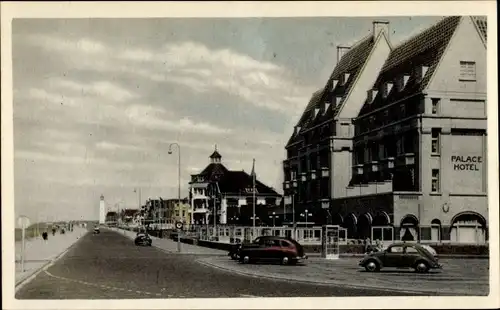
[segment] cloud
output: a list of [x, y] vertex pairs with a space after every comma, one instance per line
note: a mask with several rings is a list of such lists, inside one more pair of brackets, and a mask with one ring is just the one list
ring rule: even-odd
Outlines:
[[186, 116], [176, 120], [168, 117], [169, 113], [162, 109], [148, 106], [135, 104], [127, 108], [125, 112], [132, 124], [139, 125], [151, 129], [157, 129], [170, 131], [202, 133], [208, 135], [217, 135], [231, 132], [231, 129], [218, 127], [218, 126], [202, 121], [194, 121]]
[[[201, 171], [208, 162], [208, 157], [217, 143], [224, 157], [223, 162], [229, 169], [250, 171], [253, 158], [257, 158], [259, 179], [271, 186], [280, 185], [276, 179], [282, 169], [278, 159], [282, 156], [282, 133], [273, 132], [266, 127], [257, 128], [252, 122], [236, 122], [217, 114], [218, 109], [233, 111], [242, 108], [244, 117], [249, 113], [266, 113], [273, 111], [286, 118], [305, 104], [310, 93], [309, 86], [298, 85], [287, 69], [272, 63], [255, 59], [228, 48], [210, 48], [200, 43], [188, 41], [169, 44], [155, 48], [139, 44], [133, 48], [122, 48], [87, 37], [80, 39], [58, 37], [53, 35], [39, 35], [36, 39], [30, 38], [33, 53], [44, 56], [47, 51], [57, 61], [46, 76], [39, 76], [31, 83], [15, 83], [16, 89], [14, 111], [17, 122], [15, 159], [17, 184], [33, 190], [32, 200], [18, 199], [19, 203], [31, 205], [57, 199], [57, 191], [41, 191], [36, 185], [40, 180], [57, 188], [59, 192], [69, 192], [64, 186], [91, 188], [96, 197], [105, 189], [109, 196], [120, 197], [124, 188], [141, 186], [149, 191], [143, 195], [174, 197], [176, 193], [177, 157], [168, 155], [168, 145], [175, 141], [182, 145], [182, 186], [184, 195], [190, 175]], [[217, 101], [212, 118], [203, 114], [202, 109], [184, 110], [182, 104], [190, 101], [203, 106]], [[43, 66], [44, 62], [37, 62], [35, 66]], [[194, 94], [200, 96], [201, 100], [195, 99]]]
[[133, 99], [138, 96], [136, 94], [116, 84], [109, 81], [102, 80], [88, 83], [80, 83], [67, 79], [63, 79], [57, 78], [52, 80], [51, 84], [52, 82], [56, 86], [67, 89], [79, 93], [83, 96], [91, 95], [92, 96], [105, 97], [115, 102], [120, 102]]
[[65, 53], [71, 53], [96, 54], [102, 54], [108, 51], [104, 44], [100, 42], [86, 38], [81, 38], [77, 40], [69, 40], [54, 36], [48, 36], [32, 35], [27, 37], [27, 41], [34, 45], [38, 46], [49, 51], [53, 51]]
[[[57, 42], [58, 50], [68, 63], [76, 68], [101, 72], [115, 73], [126, 73], [140, 76], [155, 82], [171, 83], [185, 86], [198, 93], [214, 93], [221, 92], [245, 99], [246, 104], [250, 104], [261, 109], [275, 111], [288, 115], [296, 109], [301, 109], [314, 89], [306, 85], [299, 85], [288, 70], [273, 63], [257, 60], [228, 48], [218, 49], [211, 49], [201, 43], [189, 41], [166, 44], [160, 48], [137, 47], [122, 49], [105, 46], [101, 43], [88, 40], [84, 44], [79, 40], [66, 42], [58, 38], [48, 37], [48, 42]], [[85, 46], [96, 46], [90, 53], [86, 52]], [[41, 44], [38, 37], [36, 42], [47, 48], [46, 44]], [[77, 54], [68, 54], [69, 51]]]

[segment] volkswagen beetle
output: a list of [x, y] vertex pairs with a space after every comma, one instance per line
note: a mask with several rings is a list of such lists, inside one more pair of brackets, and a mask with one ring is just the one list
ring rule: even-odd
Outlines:
[[375, 272], [380, 270], [383, 268], [413, 268], [416, 272], [423, 273], [427, 272], [432, 269], [442, 269], [442, 265], [439, 264], [437, 256], [430, 252], [426, 247], [416, 243], [394, 243], [384, 250], [367, 254], [359, 263], [360, 266], [365, 268], [368, 272]]

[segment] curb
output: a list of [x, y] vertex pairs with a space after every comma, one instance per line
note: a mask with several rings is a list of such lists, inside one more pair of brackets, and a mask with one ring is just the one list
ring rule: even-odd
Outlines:
[[[275, 275], [263, 274], [255, 274], [248, 272], [225, 268], [213, 263], [200, 260], [197, 260], [197, 262], [203, 265], [217, 269], [234, 274], [256, 278], [264, 278], [274, 280], [313, 285], [331, 286], [349, 288], [353, 289], [368, 290], [373, 290], [383, 292], [393, 292], [413, 294], [418, 294], [424, 296], [458, 296], [455, 294], [439, 293], [435, 291], [429, 290], [417, 290], [399, 289], [391, 287], [386, 287], [363, 285], [357, 285], [349, 284], [341, 282], [333, 282], [319, 281], [303, 279], [292, 279], [280, 276]], [[462, 296], [463, 294], [459, 294]]]
[[43, 265], [38, 268], [29, 276], [24, 279], [17, 281], [15, 281], [15, 292], [17, 293], [19, 290], [30, 282], [43, 271], [46, 270], [65, 255], [70, 250], [88, 234], [88, 231], [81, 236], [71, 245], [61, 253], [57, 255], [53, 259], [49, 260]]

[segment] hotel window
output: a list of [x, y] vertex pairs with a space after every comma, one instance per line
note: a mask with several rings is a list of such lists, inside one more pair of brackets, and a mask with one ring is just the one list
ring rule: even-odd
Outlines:
[[397, 137], [396, 146], [396, 155], [398, 155], [398, 156], [402, 154], [403, 154], [403, 140], [402, 136], [398, 136], [400, 137]]
[[400, 107], [400, 112], [401, 118], [407, 117], [406, 116], [406, 108], [404, 104], [401, 104]]
[[433, 128], [435, 129], [432, 129], [432, 140], [431, 150], [432, 154], [439, 154], [440, 152], [440, 131], [441, 130]]
[[439, 187], [439, 169], [432, 169], [432, 183], [431, 188], [432, 192], [439, 192], [440, 188]]
[[439, 110], [439, 106], [440, 100], [441, 99], [435, 98], [430, 99], [432, 100], [432, 114], [434, 115], [438, 114]]
[[475, 81], [476, 79], [476, 63], [472, 61], [460, 61], [460, 80], [465, 81]]
[[178, 217], [180, 216], [180, 211], [179, 210], [175, 210], [175, 216]]

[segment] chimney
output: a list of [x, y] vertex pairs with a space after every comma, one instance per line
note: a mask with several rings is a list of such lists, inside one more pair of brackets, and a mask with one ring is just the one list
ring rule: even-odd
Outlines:
[[389, 23], [388, 21], [384, 21], [377, 20], [373, 21], [373, 34], [375, 38], [378, 36], [381, 31], [384, 31], [388, 39], [389, 39]]
[[337, 48], [337, 63], [339, 63], [341, 59], [350, 49], [350, 47], [346, 46], [338, 45]]

